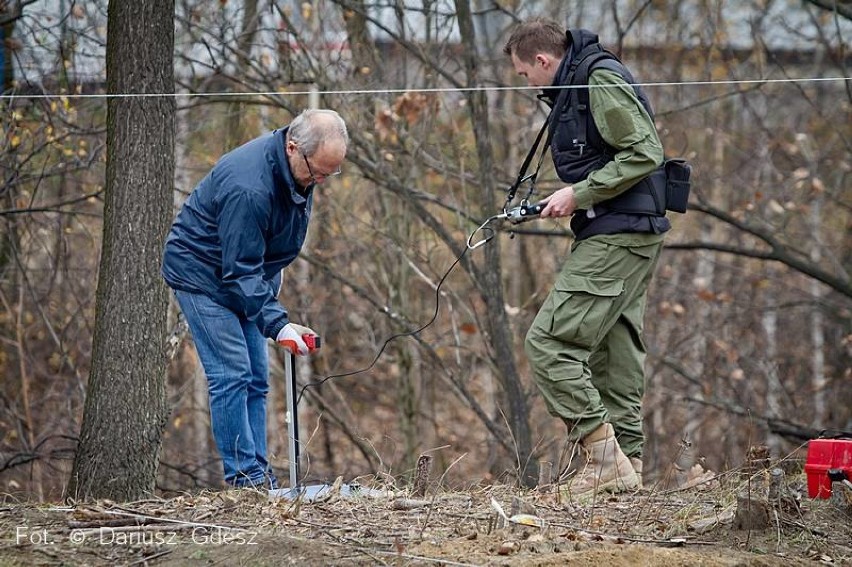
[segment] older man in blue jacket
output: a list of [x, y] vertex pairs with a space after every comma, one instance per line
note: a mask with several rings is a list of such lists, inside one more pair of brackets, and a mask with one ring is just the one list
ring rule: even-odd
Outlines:
[[266, 435], [266, 398], [268, 390], [268, 338], [289, 347], [295, 355], [306, 355], [309, 349], [302, 337], [315, 334], [311, 329], [290, 322], [287, 310], [277, 300], [282, 270], [296, 258], [305, 240], [315, 186], [339, 172], [350, 141], [343, 118], [331, 110], [307, 110], [298, 115], [289, 126], [261, 136], [224, 155], [193, 191], [175, 220], [166, 241], [162, 274], [174, 292], [189, 326], [208, 381], [212, 430], [224, 467], [225, 481], [231, 486], [276, 488], [276, 480], [268, 463]]

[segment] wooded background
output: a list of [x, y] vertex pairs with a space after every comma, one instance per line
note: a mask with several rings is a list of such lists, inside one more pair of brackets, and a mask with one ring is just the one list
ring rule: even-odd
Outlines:
[[[299, 405], [308, 481], [379, 474], [404, 484], [419, 454], [432, 454], [446, 485], [534, 481], [539, 461], [563, 468], [570, 455], [563, 424], [548, 415], [531, 379], [521, 342], [572, 243], [567, 221], [540, 221], [502, 229], [490, 243], [467, 253], [442, 281], [478, 224], [502, 208], [507, 190], [547, 112], [515, 74], [501, 51], [513, 23], [541, 14], [600, 34], [603, 43], [623, 58], [651, 97], [666, 153], [688, 158], [694, 167], [691, 211], [671, 216], [674, 225], [650, 293], [646, 319], [647, 369], [645, 465], [648, 479], [675, 485], [686, 480], [695, 464], [718, 471], [740, 465], [751, 445], [767, 443], [775, 457], [788, 456], [823, 429], [852, 430], [852, 315], [852, 249], [851, 2], [693, 0], [558, 2], [320, 0], [301, 2], [266, 0], [177, 0], [174, 23], [174, 89], [145, 90], [138, 81], [156, 62], [118, 58], [108, 67], [109, 53], [125, 53], [133, 34], [106, 35], [115, 3], [66, 0], [0, 1], [0, 26], [3, 36], [0, 162], [0, 494], [27, 499], [55, 499], [65, 493], [80, 435], [90, 374], [112, 383], [111, 404], [91, 408], [132, 451], [135, 441], [121, 429], [127, 415], [144, 413], [145, 404], [128, 394], [142, 380], [160, 381], [157, 368], [170, 360], [165, 392], [169, 409], [156, 484], [164, 492], [221, 486], [221, 467], [210, 434], [204, 374], [171, 306], [168, 326], [137, 309], [161, 283], [104, 271], [101, 255], [109, 238], [140, 245], [140, 256], [120, 251], [130, 267], [166, 236], [157, 209], [144, 207], [153, 193], [125, 185], [132, 218], [114, 220], [129, 230], [104, 231], [117, 206], [103, 206], [122, 179], [107, 175], [107, 147], [111, 156], [164, 152], [174, 172], [172, 217], [195, 184], [224, 152], [270, 129], [284, 126], [304, 107], [336, 108], [348, 123], [353, 142], [341, 175], [317, 189], [308, 241], [300, 259], [284, 272], [281, 300], [295, 320], [322, 334], [323, 350], [298, 366], [300, 384], [311, 383]], [[175, 144], [171, 153], [153, 135], [107, 137], [107, 105], [129, 100], [107, 84], [106, 69], [123, 69], [135, 93], [173, 101]], [[286, 479], [287, 449], [281, 352], [274, 349], [269, 418], [271, 462]], [[116, 307], [95, 300], [107, 280], [131, 309], [106, 326]], [[540, 197], [560, 187], [547, 157], [536, 192]], [[104, 357], [97, 363], [92, 344], [99, 324]], [[137, 349], [155, 360], [147, 369], [130, 355]], [[438, 309], [434, 323], [414, 335], [388, 339], [423, 327]], [[322, 381], [369, 366], [384, 348], [370, 371]], [[136, 316], [157, 330], [140, 334]], [[159, 269], [145, 262], [142, 274]]]

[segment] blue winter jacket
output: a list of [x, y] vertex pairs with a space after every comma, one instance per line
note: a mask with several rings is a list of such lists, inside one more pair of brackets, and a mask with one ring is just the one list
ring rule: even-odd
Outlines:
[[165, 246], [162, 273], [170, 288], [205, 295], [244, 318], [255, 322], [265, 336], [274, 339], [282, 327], [288, 323], [288, 312], [277, 300], [281, 270], [296, 258], [304, 242], [312, 206], [312, 189], [300, 189], [292, 176], [285, 154], [286, 128], [265, 134], [222, 156], [210, 172], [195, 188], [183, 206], [171, 228]]

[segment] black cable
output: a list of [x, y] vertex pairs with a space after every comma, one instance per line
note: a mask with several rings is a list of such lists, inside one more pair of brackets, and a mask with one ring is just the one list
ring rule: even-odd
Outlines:
[[440, 289], [446, 279], [455, 267], [462, 259], [470, 248], [468, 245], [456, 259], [440, 280], [436, 288], [436, 302], [434, 314], [430, 320], [420, 327], [414, 330], [395, 334], [389, 337], [383, 344], [375, 356], [372, 362], [365, 368], [349, 372], [338, 374], [334, 374], [324, 377], [321, 381], [308, 383], [301, 388], [294, 404], [298, 405], [306, 389], [310, 387], [318, 387], [330, 379], [340, 378], [359, 374], [370, 370], [376, 363], [383, 353], [388, 344], [395, 339], [406, 336], [413, 336], [421, 332], [434, 323], [438, 316], [440, 305]]

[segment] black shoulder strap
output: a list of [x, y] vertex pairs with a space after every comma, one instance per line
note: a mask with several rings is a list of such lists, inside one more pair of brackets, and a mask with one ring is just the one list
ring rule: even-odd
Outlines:
[[[580, 115], [584, 124], [588, 124], [589, 100], [589, 93], [588, 84], [590, 71], [601, 61], [614, 60], [620, 64], [620, 60], [613, 54], [604, 48], [596, 41], [584, 48], [572, 62], [566, 82], [572, 89], [575, 100], [574, 108]], [[574, 144], [582, 148], [587, 145], [587, 127], [580, 127], [578, 131], [578, 137]]]
[[518, 174], [517, 178], [508, 191], [505, 208], [507, 208], [514, 199], [517, 191], [521, 184], [531, 179], [533, 187], [542, 163], [543, 157], [547, 150], [550, 142], [551, 135], [549, 131], [538, 165], [534, 172], [526, 177], [526, 172], [537, 150], [545, 131], [548, 129], [553, 112], [552, 108], [551, 110], [537, 135], [535, 140], [523, 162]]
[[[590, 73], [600, 62], [610, 60], [616, 62], [619, 67], [623, 66], [617, 56], [603, 47], [600, 43], [595, 42], [589, 45], [585, 48], [574, 58], [567, 77], [567, 84], [573, 86], [588, 85]], [[579, 102], [584, 105], [588, 105], [588, 88], [577, 89]]]

